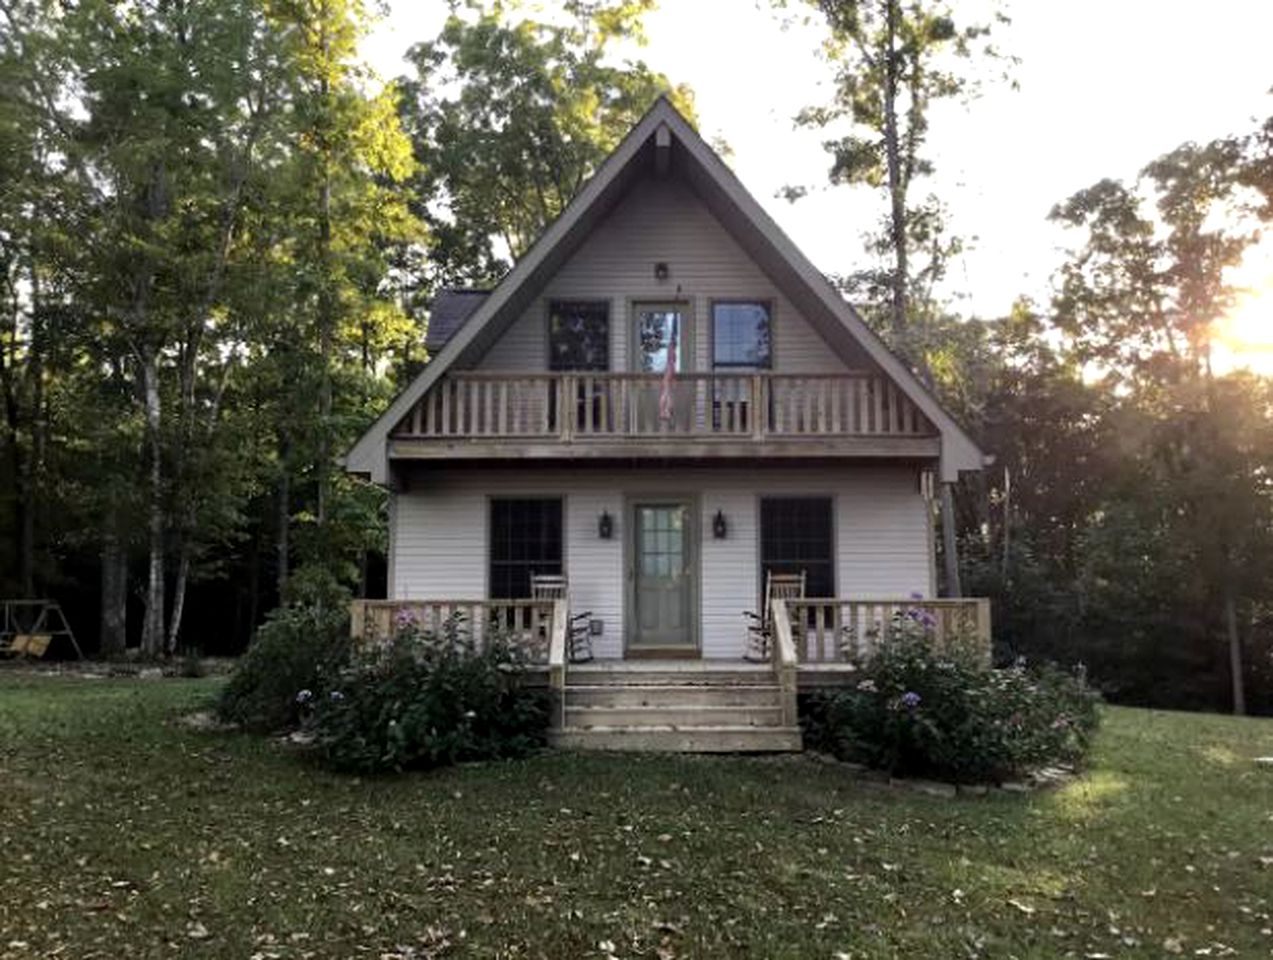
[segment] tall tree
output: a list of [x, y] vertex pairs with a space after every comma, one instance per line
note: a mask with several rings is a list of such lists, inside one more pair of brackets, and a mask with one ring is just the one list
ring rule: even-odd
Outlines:
[[[278, 69], [275, 45], [260, 9], [254, 6], [214, 7], [158, 2], [127, 5], [88, 0], [66, 15], [65, 39], [79, 69], [77, 101], [67, 107], [67, 121], [78, 128], [69, 146], [71, 161], [88, 196], [85, 302], [97, 306], [101, 363], [116, 362], [131, 381], [145, 428], [147, 581], [142, 647], [150, 655], [172, 651], [178, 640], [190, 565], [198, 536], [196, 505], [209, 491], [195, 464], [215, 440], [227, 377], [242, 355], [242, 335], [225, 309], [228, 288], [235, 278], [238, 233], [253, 177], [258, 175], [258, 148], [270, 119]], [[170, 546], [176, 545], [170, 617], [165, 617]]]
[[1264, 470], [1253, 454], [1265, 429], [1258, 392], [1238, 377], [1217, 377], [1212, 364], [1212, 336], [1235, 298], [1228, 275], [1259, 235], [1241, 222], [1241, 143], [1223, 139], [1204, 146], [1186, 144], [1148, 165], [1135, 187], [1108, 179], [1074, 195], [1052, 213], [1055, 220], [1086, 231], [1085, 240], [1062, 270], [1055, 304], [1057, 324], [1081, 363], [1122, 393], [1120, 405], [1132, 410], [1139, 429], [1119, 438], [1136, 451], [1137, 475], [1159, 504], [1175, 504], [1162, 521], [1191, 558], [1200, 601], [1216, 612], [1211, 622], [1225, 636], [1231, 667], [1232, 702], [1235, 712], [1245, 712], [1244, 670], [1237, 608], [1252, 599], [1251, 562], [1268, 551], [1268, 502]]
[[[888, 204], [880, 232], [868, 238], [868, 248], [890, 260], [885, 270], [859, 272], [852, 282], [869, 294], [887, 296], [888, 340], [932, 384], [927, 355], [930, 340], [919, 321], [922, 310], [931, 311], [932, 286], [943, 274], [946, 262], [959, 243], [947, 236], [941, 203], [932, 193], [917, 202], [914, 193], [917, 182], [933, 173], [933, 163], [925, 154], [933, 104], [966, 95], [973, 84], [969, 69], [956, 70], [957, 62], [978, 53], [996, 58], [997, 52], [988, 44], [989, 24], [960, 22], [946, 0], [804, 0], [824, 19], [829, 31], [823, 50], [835, 67], [835, 92], [832, 104], [807, 108], [796, 118], [799, 124], [833, 132], [825, 147], [833, 158], [830, 174], [832, 184], [862, 185], [884, 191]], [[946, 588], [950, 595], [961, 594], [951, 484], [942, 484], [940, 494]], [[918, 252], [927, 255], [927, 262], [917, 271], [913, 261]]]
[[692, 93], [639, 61], [613, 62], [614, 47], [622, 40], [643, 42], [642, 17], [654, 6], [653, 0], [570, 1], [561, 21], [535, 20], [514, 4], [469, 4], [465, 13], [453, 12], [436, 40], [415, 46], [408, 55], [416, 68], [415, 77], [403, 81], [403, 116], [420, 163], [417, 185], [417, 213], [429, 222], [435, 241], [430, 257], [425, 287], [489, 283], [496, 280], [558, 214], [658, 95], [668, 95], [688, 116], [693, 116]]
[[[421, 243], [426, 234], [408, 206], [407, 178], [416, 170], [410, 143], [399, 125], [397, 89], [380, 85], [358, 59], [358, 43], [371, 24], [369, 12], [361, 0], [287, 0], [272, 7], [272, 26], [283, 38], [289, 71], [284, 84], [294, 120], [287, 163], [280, 177], [286, 191], [278, 211], [288, 227], [274, 258], [290, 275], [293, 286], [270, 342], [279, 383], [293, 383], [287, 400], [279, 404], [276, 425], [280, 470], [278, 549], [281, 585], [287, 581], [289, 532], [296, 493], [290, 479], [299, 472], [311, 482], [298, 515], [307, 520], [300, 548], [307, 575], [328, 586], [349, 577], [336, 568], [376, 525], [363, 523], [371, 491], [356, 487], [334, 470], [335, 458], [353, 438], [352, 431], [365, 415], [368, 402], [384, 398], [379, 366], [388, 353], [405, 353], [419, 337], [389, 278], [391, 258], [403, 246]], [[351, 502], [336, 503], [337, 496], [364, 503], [347, 518]]]

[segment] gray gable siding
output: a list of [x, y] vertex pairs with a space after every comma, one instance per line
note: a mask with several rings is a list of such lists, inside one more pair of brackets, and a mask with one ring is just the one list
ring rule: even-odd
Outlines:
[[[481, 370], [530, 372], [546, 370], [548, 302], [555, 299], [607, 300], [611, 305], [610, 344], [611, 370], [629, 370], [633, 303], [680, 300], [689, 306], [687, 370], [711, 370], [711, 303], [719, 299], [757, 299], [771, 304], [774, 371], [790, 373], [831, 373], [875, 367], [859, 348], [846, 357], [833, 351], [752, 258], [745, 253], [684, 180], [647, 178], [639, 181], [608, 217], [590, 235], [532, 303], [475, 366]], [[668, 263], [669, 277], [661, 282], [654, 277], [655, 262]]]

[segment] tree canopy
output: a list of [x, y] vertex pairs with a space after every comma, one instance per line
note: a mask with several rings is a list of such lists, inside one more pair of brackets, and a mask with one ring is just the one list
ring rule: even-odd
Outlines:
[[[694, 117], [692, 92], [635, 58], [653, 0], [570, 0], [552, 14], [515, 3], [455, 3], [439, 34], [412, 46], [408, 75], [387, 83], [367, 69], [357, 51], [375, 16], [361, 0], [252, 0], [232, 5], [104, 1], [0, 0], [0, 595], [54, 595], [68, 608], [85, 645], [114, 656], [130, 646], [156, 657], [191, 647], [237, 652], [271, 607], [383, 591], [386, 494], [343, 473], [337, 458], [422, 363], [431, 297], [444, 286], [494, 284], [566, 205], [657, 95]], [[1001, 20], [963, 21], [964, 8], [934, 0], [810, 0], [795, 5], [823, 25], [833, 96], [798, 117], [827, 135], [828, 183], [878, 192], [884, 219], [842, 263], [849, 293], [995, 458], [995, 466], [947, 491], [947, 580], [994, 599], [999, 655], [1083, 662], [1109, 695], [1136, 703], [1273, 710], [1273, 380], [1218, 364], [1214, 333], [1236, 298], [1235, 271], [1273, 223], [1273, 119], [1208, 143], [1189, 143], [1060, 199], [1051, 216], [1069, 240], [1050, 295], [993, 319], [966, 317], [936, 284], [959, 241], [938, 196], [924, 186], [942, 152], [929, 121], [935, 104], [960, 102], [976, 88], [976, 65], [1006, 61], [990, 43]]]

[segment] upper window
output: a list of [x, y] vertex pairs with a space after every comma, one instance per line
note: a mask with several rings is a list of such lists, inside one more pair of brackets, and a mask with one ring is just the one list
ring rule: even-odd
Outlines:
[[526, 498], [508, 499], [491, 499], [489, 594], [492, 599], [530, 598], [531, 594], [531, 577], [535, 575], [560, 575], [562, 571], [562, 500], [555, 498]]
[[604, 371], [609, 369], [609, 305], [603, 301], [552, 301], [549, 312], [549, 369], [555, 371]]
[[771, 329], [769, 304], [757, 300], [713, 303], [713, 362], [719, 368], [768, 369], [771, 365]]
[[795, 574], [806, 573], [806, 597], [831, 597], [835, 595], [834, 573], [832, 505], [829, 497], [764, 497], [760, 502], [761, 556], [762, 573]]

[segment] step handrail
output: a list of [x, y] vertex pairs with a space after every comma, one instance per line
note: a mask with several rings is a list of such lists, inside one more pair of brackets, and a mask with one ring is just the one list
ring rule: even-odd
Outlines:
[[773, 622], [773, 663], [781, 701], [783, 726], [794, 727], [797, 723], [798, 664], [791, 623], [786, 599], [772, 598], [771, 603]]
[[568, 601], [562, 597], [553, 601], [548, 658], [549, 688], [557, 702], [555, 706], [559, 713], [558, 722], [559, 727], [565, 728], [565, 695], [567, 660], [567, 635], [569, 623]]

